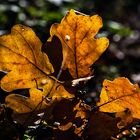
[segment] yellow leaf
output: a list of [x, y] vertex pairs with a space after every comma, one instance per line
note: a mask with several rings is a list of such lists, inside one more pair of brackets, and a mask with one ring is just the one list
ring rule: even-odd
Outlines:
[[70, 99], [74, 98], [74, 94], [72, 94], [66, 91], [64, 87], [59, 83], [56, 83], [58, 82], [51, 79], [50, 79], [46, 82], [49, 82], [43, 86], [42, 85], [43, 91], [37, 90], [39, 89], [32, 88], [29, 90], [30, 94], [30, 96], [29, 98], [18, 94], [11, 94], [6, 97], [5, 101], [7, 106], [11, 108], [17, 113], [28, 113], [33, 111], [45, 109], [45, 108], [50, 107], [51, 109], [51, 105], [54, 104], [59, 101], [65, 98], [66, 99]]
[[137, 84], [132, 84], [128, 79], [123, 77], [118, 77], [120, 78], [117, 78], [113, 81], [104, 80], [103, 85], [103, 87], [100, 96], [100, 102], [97, 103], [97, 106], [99, 106], [100, 111], [104, 112], [108, 112], [112, 113], [126, 111], [124, 110], [129, 109], [131, 111], [133, 118], [137, 118], [140, 119], [140, 90]]
[[102, 19], [98, 15], [90, 16], [82, 14], [77, 13], [73, 10], [70, 10], [67, 14], [62, 20], [60, 24], [53, 24], [50, 30], [50, 33], [51, 37], [47, 40], [50, 41], [55, 34], [60, 39], [62, 44], [63, 50], [63, 69], [64, 69], [68, 68], [70, 73], [71, 74], [73, 78], [85, 77], [91, 74], [91, 70], [90, 67], [100, 56], [106, 49], [107, 48], [109, 43], [108, 39], [104, 37], [104, 38], [95, 39], [94, 37], [102, 26]]
[[15, 89], [24, 88], [30, 88], [40, 86], [42, 79], [48, 79], [47, 75], [53, 72], [53, 68], [46, 54], [41, 51], [42, 44], [38, 37], [36, 35], [32, 30], [31, 28], [21, 25], [15, 25], [12, 29], [10, 34], [1, 36], [0, 39], [0, 70], [7, 72], [9, 73], [1, 79], [1, 88], [7, 91], [11, 91]]
[[18, 94], [11, 94], [7, 96], [5, 100], [5, 104], [12, 109], [17, 113], [28, 113], [30, 112], [39, 110], [44, 109], [50, 106], [52, 104], [47, 104], [44, 99], [44, 96], [42, 91], [35, 89], [30, 89], [30, 97], [26, 97]]
[[51, 79], [50, 78], [47, 85], [46, 83], [43, 87], [43, 90], [46, 97], [51, 98], [53, 101], [56, 100], [58, 101], [64, 99], [62, 98], [69, 99], [74, 97], [74, 94], [72, 94], [66, 91], [64, 87], [62, 86], [64, 85], [62, 85], [56, 81], [55, 81]]

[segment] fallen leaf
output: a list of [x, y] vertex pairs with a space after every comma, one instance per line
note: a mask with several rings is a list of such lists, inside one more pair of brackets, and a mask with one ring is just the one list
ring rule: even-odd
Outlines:
[[98, 106], [100, 111], [103, 112], [108, 112], [112, 113], [126, 111], [124, 110], [129, 109], [131, 111], [133, 119], [134, 118], [140, 119], [140, 103], [139, 105], [140, 99], [140, 90], [138, 85], [130, 83], [130, 81], [126, 78], [122, 77], [118, 77], [113, 81], [104, 80], [103, 85], [103, 87], [100, 96], [100, 102], [97, 103], [97, 107]]
[[37, 89], [31, 89], [29, 91], [30, 93], [30, 97], [26, 97], [18, 94], [11, 94], [6, 97], [5, 102], [6, 106], [12, 109], [17, 113], [28, 113], [30, 112], [39, 110], [44, 109], [50, 106], [50, 104], [48, 104], [45, 102], [43, 92]]
[[90, 16], [79, 13], [77, 14], [74, 10], [70, 10], [67, 14], [62, 20], [60, 24], [54, 24], [51, 26], [50, 33], [51, 37], [47, 41], [51, 41], [54, 35], [58, 37], [61, 41], [63, 49], [63, 60], [62, 64], [64, 69], [68, 68], [70, 73], [71, 74], [73, 78], [78, 78], [88, 76], [92, 73], [90, 67], [100, 56], [106, 49], [107, 48], [109, 43], [108, 39], [104, 37], [104, 38], [95, 39], [94, 37], [102, 26], [102, 19], [98, 15]]
[[15, 89], [26, 88], [30, 88], [37, 87], [41, 85], [42, 79], [49, 79], [48, 75], [52, 73], [53, 72], [53, 68], [46, 54], [41, 51], [42, 44], [38, 37], [36, 35], [32, 30], [31, 28], [21, 25], [15, 25], [11, 30], [11, 34], [1, 36], [0, 39], [0, 70], [7, 72], [8, 72], [7, 75], [2, 78], [1, 83], [1, 88], [9, 92]]

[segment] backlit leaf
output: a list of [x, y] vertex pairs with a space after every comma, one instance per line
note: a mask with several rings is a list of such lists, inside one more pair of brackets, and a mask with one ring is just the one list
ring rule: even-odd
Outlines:
[[43, 91], [46, 97], [51, 98], [51, 100], [60, 100], [64, 98], [67, 99], [73, 98], [74, 96], [75, 95], [66, 91], [63, 85], [56, 81], [52, 79], [48, 79], [46, 84], [43, 84], [45, 85], [41, 87], [43, 87]]
[[49, 79], [48, 83], [43, 86], [43, 90], [45, 91], [41, 91], [37, 89], [32, 88], [28, 91], [30, 91], [30, 96], [29, 98], [18, 94], [11, 94], [6, 97], [5, 101], [7, 106], [11, 108], [18, 113], [25, 113], [32, 112], [35, 108], [35, 112], [37, 110], [41, 110], [45, 108], [49, 107], [54, 103], [59, 101], [65, 98], [66, 99], [70, 99], [74, 97], [74, 95], [66, 91], [64, 87], [60, 84], [53, 80], [51, 80]]
[[103, 85], [103, 86], [100, 97], [100, 102], [97, 103], [97, 106], [99, 106], [100, 111], [104, 112], [108, 112], [112, 113], [126, 111], [124, 110], [129, 109], [131, 111], [133, 119], [134, 118], [140, 119], [140, 90], [137, 84], [132, 84], [128, 79], [123, 77], [118, 77], [120, 78], [117, 78], [113, 81], [104, 80]]
[[48, 79], [47, 75], [53, 72], [53, 68], [46, 54], [42, 52], [41, 51], [42, 44], [38, 37], [36, 35], [32, 30], [31, 28], [21, 25], [15, 25], [12, 29], [10, 34], [1, 36], [0, 39], [0, 70], [7, 72], [9, 73], [1, 79], [1, 88], [2, 88], [7, 91], [11, 91], [15, 89], [24, 88], [30, 88], [40, 86], [42, 79]]
[[102, 26], [102, 19], [98, 15], [90, 16], [79, 13], [77, 13], [73, 10], [70, 10], [67, 14], [62, 20], [60, 24], [53, 24], [50, 30], [50, 34], [51, 36], [48, 41], [51, 41], [52, 38], [55, 34], [60, 39], [62, 44], [63, 50], [63, 69], [64, 69], [68, 68], [70, 73], [71, 74], [73, 78], [85, 77], [91, 74], [91, 70], [90, 67], [100, 56], [106, 49], [107, 48], [109, 43], [108, 39], [104, 37], [104, 38], [95, 39], [94, 37]]
[[8, 107], [9, 107], [15, 111], [17, 113], [27, 113], [38, 110], [45, 109], [47, 106], [48, 108], [50, 104], [48, 104], [45, 102], [43, 92], [39, 90], [35, 89], [30, 89], [30, 97], [26, 97], [18, 94], [11, 94], [6, 97], [5, 102], [7, 106]]

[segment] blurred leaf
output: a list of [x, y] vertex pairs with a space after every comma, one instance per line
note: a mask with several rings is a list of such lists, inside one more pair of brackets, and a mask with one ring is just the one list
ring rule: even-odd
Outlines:
[[116, 34], [117, 34], [123, 37], [124, 36], [130, 36], [133, 32], [130, 28], [125, 26], [118, 22], [113, 21], [109, 21], [108, 24], [109, 29], [111, 33]]

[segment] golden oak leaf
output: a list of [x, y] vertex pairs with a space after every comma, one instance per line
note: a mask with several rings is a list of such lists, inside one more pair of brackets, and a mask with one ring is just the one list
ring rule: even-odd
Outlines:
[[6, 97], [5, 101], [7, 106], [11, 108], [18, 113], [28, 113], [34, 110], [34, 109], [39, 110], [41, 110], [48, 106], [49, 107], [56, 102], [57, 102], [64, 99], [70, 99], [74, 98], [74, 94], [72, 94], [66, 91], [64, 87], [59, 83], [58, 82], [51, 79], [48, 79], [46, 84], [43, 86], [42, 84], [43, 91], [41, 91], [35, 88], [32, 88], [28, 91], [30, 91], [30, 98], [17, 94], [11, 94]]
[[77, 13], [73, 10], [70, 10], [67, 14], [62, 20], [60, 24], [53, 24], [50, 30], [50, 33], [51, 37], [47, 40], [50, 41], [54, 35], [58, 37], [61, 41], [63, 49], [63, 69], [64, 69], [68, 68], [70, 73], [71, 74], [73, 78], [77, 78], [87, 76], [91, 74], [91, 70], [90, 67], [100, 56], [106, 49], [108, 46], [109, 42], [107, 38], [103, 37], [104, 38], [95, 39], [94, 37], [102, 26], [102, 18], [97, 15], [91, 16], [85, 15], [81, 13]]
[[0, 70], [7, 72], [9, 73], [1, 79], [1, 88], [7, 91], [11, 91], [15, 89], [24, 88], [30, 88], [40, 86], [42, 79], [48, 79], [47, 75], [53, 72], [53, 68], [46, 54], [41, 51], [42, 44], [38, 37], [36, 35], [32, 30], [31, 28], [21, 25], [15, 25], [11, 30], [11, 34], [1, 36], [0, 39]]
[[133, 119], [134, 118], [140, 119], [140, 103], [139, 105], [140, 99], [140, 90], [137, 84], [132, 84], [128, 79], [123, 77], [118, 77], [120, 78], [117, 78], [113, 81], [104, 80], [103, 85], [103, 87], [100, 96], [100, 102], [97, 103], [97, 106], [99, 106], [100, 111], [104, 112], [108, 112], [112, 113], [124, 111], [127, 109], [129, 109], [131, 111]]
[[58, 101], [64, 99], [62, 98], [69, 99], [74, 97], [74, 94], [67, 92], [63, 86], [63, 85], [52, 79], [47, 80], [48, 83], [43, 86], [43, 90], [45, 95], [47, 98], [51, 98], [52, 102], [53, 100], [57, 100]]
[[50, 106], [50, 104], [47, 104], [44, 99], [44, 95], [42, 91], [41, 91], [37, 89], [33, 88], [29, 90], [30, 94], [30, 97], [26, 97], [18, 94], [11, 94], [7, 96], [5, 100], [5, 104], [12, 109], [17, 113], [28, 113], [30, 112], [44, 109]]

